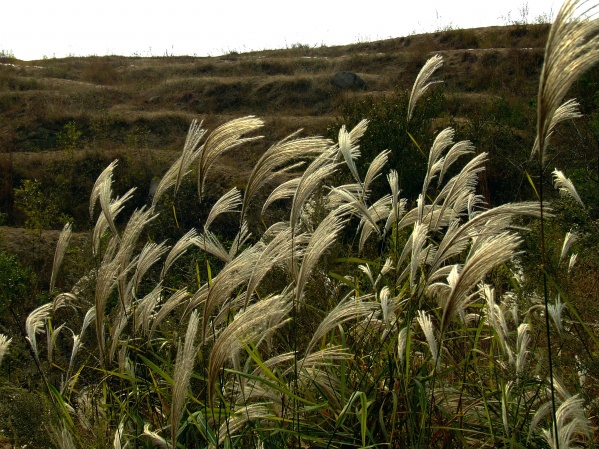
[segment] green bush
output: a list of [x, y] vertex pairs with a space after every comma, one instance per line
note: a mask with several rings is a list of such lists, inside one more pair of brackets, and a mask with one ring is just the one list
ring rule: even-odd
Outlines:
[[37, 281], [35, 273], [29, 268], [19, 263], [16, 256], [5, 252], [0, 252], [0, 317], [8, 317], [8, 308], [17, 308], [21, 310], [21, 306], [34, 296]]
[[[329, 130], [329, 136], [333, 138], [342, 124], [352, 129], [363, 119], [369, 119], [368, 130], [360, 141], [361, 158], [358, 162], [359, 171], [362, 176], [366, 173], [367, 165], [379, 152], [386, 149], [390, 150], [389, 159], [389, 167], [398, 171], [402, 194], [409, 198], [415, 198], [421, 189], [422, 181], [426, 168], [425, 164], [426, 158], [418, 148], [430, 145], [433, 119], [439, 116], [444, 104], [444, 97], [442, 89], [433, 89], [430, 95], [424, 98], [417, 108], [411, 120], [407, 123], [407, 111], [409, 92], [400, 90], [387, 97], [379, 98], [350, 99], [343, 102], [338, 109], [340, 116], [337, 125]], [[375, 188], [375, 195], [380, 195], [386, 188], [384, 182], [380, 182]]]

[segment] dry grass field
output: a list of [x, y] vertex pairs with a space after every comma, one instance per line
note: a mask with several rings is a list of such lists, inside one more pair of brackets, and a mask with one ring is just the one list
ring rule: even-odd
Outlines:
[[74, 57], [25, 62], [3, 53], [0, 59], [0, 447], [186, 448], [477, 447], [590, 447], [599, 441], [599, 343], [596, 298], [599, 292], [599, 74], [589, 67], [598, 60], [598, 23], [569, 8], [567, 1], [550, 33], [547, 23], [439, 32], [337, 47], [292, 46], [286, 49], [209, 57]]

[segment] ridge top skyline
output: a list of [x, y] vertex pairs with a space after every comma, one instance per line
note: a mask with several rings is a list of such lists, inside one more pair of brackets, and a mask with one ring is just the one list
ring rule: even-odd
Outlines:
[[84, 56], [98, 55], [149, 56], [179, 55], [216, 56], [234, 51], [240, 52], [288, 48], [295, 45], [332, 46], [387, 39], [454, 28], [473, 28], [498, 25], [508, 25], [520, 22], [534, 23], [540, 20], [552, 21], [563, 2], [555, 0], [506, 0], [499, 2], [484, 0], [419, 0], [417, 8], [403, 0], [372, 0], [366, 3], [355, 0], [296, 1], [257, 0], [253, 2], [240, 0], [221, 0], [217, 2], [183, 0], [159, 1], [118, 0], [90, 1], [64, 0], [4, 0], [3, 5], [4, 20], [0, 35], [0, 52], [9, 53], [22, 60], [38, 60], [47, 57]]

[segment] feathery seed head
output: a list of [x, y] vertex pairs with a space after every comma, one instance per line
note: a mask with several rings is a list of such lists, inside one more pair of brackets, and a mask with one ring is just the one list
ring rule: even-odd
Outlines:
[[0, 365], [2, 362], [2, 360], [5, 355], [8, 351], [9, 346], [12, 340], [12, 338], [9, 339], [6, 335], [2, 334], [0, 334]]
[[173, 387], [172, 396], [171, 415], [170, 419], [171, 423], [171, 435], [172, 447], [176, 447], [177, 436], [179, 425], [186, 399], [186, 391], [188, 387], [192, 372], [198, 347], [195, 343], [196, 336], [198, 332], [199, 322], [199, 315], [195, 310], [191, 315], [188, 324], [183, 348], [179, 342], [173, 377]]
[[429, 314], [422, 310], [418, 310], [418, 315], [417, 320], [421, 328], [424, 333], [429, 349], [431, 353], [434, 364], [435, 369], [437, 368], [440, 361], [440, 354], [435, 335], [435, 329]]
[[563, 260], [566, 256], [572, 244], [576, 242], [578, 239], [578, 234], [575, 232], [567, 232], [565, 236], [560, 256], [560, 260]]
[[562, 171], [556, 169], [552, 172], [554, 176], [554, 185], [556, 189], [559, 189], [560, 194], [564, 195], [568, 195], [577, 201], [580, 205], [584, 207], [584, 205], [580, 197], [577, 192], [575, 187], [571, 180], [564, 175]]
[[559, 121], [575, 116], [574, 108], [572, 103], [559, 111], [560, 103], [576, 79], [599, 61], [599, 21], [597, 17], [599, 10], [599, 5], [591, 4], [586, 0], [565, 0], [550, 30], [546, 46], [543, 67], [541, 71], [537, 106], [537, 138], [533, 148], [535, 152], [539, 152], [541, 163], [545, 162], [545, 153], [552, 130]]
[[442, 81], [433, 81], [429, 82], [429, 80], [435, 71], [441, 67], [443, 63], [441, 55], [435, 55], [426, 62], [420, 71], [414, 83], [411, 93], [408, 106], [407, 121], [409, 122], [412, 116], [416, 103], [426, 92], [432, 85]]

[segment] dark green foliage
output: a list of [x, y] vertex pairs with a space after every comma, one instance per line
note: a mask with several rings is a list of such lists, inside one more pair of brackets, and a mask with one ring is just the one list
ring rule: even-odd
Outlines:
[[[336, 139], [335, 132], [341, 124], [350, 129], [366, 117], [370, 122], [366, 133], [360, 142], [361, 159], [357, 161], [361, 177], [366, 173], [368, 163], [380, 152], [386, 149], [390, 150], [388, 167], [398, 171], [402, 197], [416, 198], [422, 187], [422, 180], [425, 174], [427, 149], [432, 142], [431, 131], [433, 119], [439, 115], [443, 109], [444, 95], [441, 89], [435, 88], [422, 99], [416, 107], [411, 121], [407, 124], [406, 113], [410, 92], [398, 90], [391, 95], [381, 98], [350, 99], [340, 104], [338, 124], [330, 130], [330, 137]], [[373, 188], [373, 196], [377, 197], [389, 187], [382, 176]], [[410, 136], [414, 137], [415, 143]]]
[[[24, 215], [24, 224], [26, 228], [39, 230], [46, 229], [60, 228], [66, 223], [73, 219], [63, 212], [64, 202], [60, 196], [59, 191], [55, 190], [49, 193], [45, 190], [40, 182], [36, 180], [24, 180], [20, 188], [15, 189], [15, 202], [16, 206]], [[64, 183], [65, 179], [60, 179], [58, 184]]]
[[25, 447], [30, 446], [34, 448], [48, 447], [48, 436], [47, 431], [51, 422], [51, 414], [49, 405], [44, 397], [38, 393], [30, 392], [24, 389], [11, 386], [0, 386], [0, 443], [2, 443], [2, 437], [8, 438], [14, 445], [2, 447]]
[[15, 307], [21, 308], [22, 305], [26, 304], [33, 295], [37, 281], [37, 277], [30, 267], [23, 266], [18, 260], [16, 256], [5, 252], [0, 252], [0, 319], [8, 319], [8, 308]]

